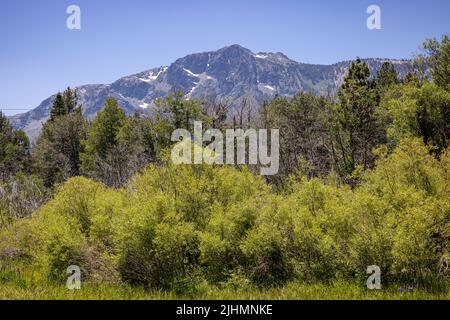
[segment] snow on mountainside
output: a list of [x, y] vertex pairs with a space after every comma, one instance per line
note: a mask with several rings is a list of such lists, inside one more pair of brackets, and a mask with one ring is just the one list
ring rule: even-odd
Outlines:
[[[201, 99], [207, 99], [213, 102], [218, 102], [225, 99], [234, 106], [238, 106], [245, 97], [247, 102], [259, 105], [277, 95], [291, 96], [301, 91], [306, 91], [318, 94], [334, 94], [342, 82], [350, 61], [342, 62], [332, 65], [315, 65], [299, 63], [290, 59], [281, 53], [255, 53], [238, 45], [232, 45], [216, 51], [192, 54], [178, 60], [170, 65], [152, 69], [136, 74], [124, 77], [111, 84], [103, 85], [86, 85], [75, 88], [79, 97], [79, 101], [83, 106], [83, 114], [90, 119], [101, 109], [106, 98], [115, 97], [128, 115], [136, 112], [147, 113], [149, 108], [154, 107], [154, 100], [163, 97], [172, 92], [179, 90], [186, 94], [186, 98]], [[45, 100], [36, 108], [26, 113], [10, 117], [13, 127], [23, 129], [30, 137], [35, 138], [39, 133], [43, 123], [48, 118], [54, 95]], [[412, 68], [409, 60], [365, 59], [373, 75], [379, 69], [384, 61], [392, 61], [401, 77], [406, 75]]]

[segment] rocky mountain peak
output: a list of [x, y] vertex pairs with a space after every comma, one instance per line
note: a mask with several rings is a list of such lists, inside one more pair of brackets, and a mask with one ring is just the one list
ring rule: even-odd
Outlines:
[[[205, 99], [213, 103], [225, 100], [233, 107], [241, 105], [243, 99], [257, 106], [279, 94], [279, 95], [292, 96], [300, 91], [305, 91], [317, 94], [332, 94], [336, 92], [351, 61], [342, 62], [332, 65], [315, 65], [299, 63], [290, 59], [281, 52], [254, 52], [237, 44], [233, 44], [215, 51], [191, 54], [177, 60], [170, 65], [150, 69], [136, 74], [123, 77], [111, 84], [87, 85], [75, 88], [85, 116], [91, 118], [102, 109], [105, 100], [109, 97], [116, 98], [127, 114], [139, 112], [148, 114], [150, 109], [155, 107], [154, 101], [171, 93], [180, 90], [185, 94], [186, 98]], [[11, 122], [15, 128], [24, 129], [31, 138], [36, 138], [42, 126], [48, 117], [54, 96], [46, 99], [36, 108], [26, 113], [11, 117]], [[407, 60], [391, 60], [401, 77], [412, 70], [411, 63]], [[383, 64], [390, 59], [366, 59], [373, 75]]]

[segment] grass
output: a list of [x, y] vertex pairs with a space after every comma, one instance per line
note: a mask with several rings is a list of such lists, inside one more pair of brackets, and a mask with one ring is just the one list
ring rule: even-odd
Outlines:
[[399, 286], [393, 286], [379, 290], [369, 290], [362, 284], [340, 281], [336, 281], [330, 284], [317, 283], [313, 284], [296, 281], [289, 282], [283, 286], [263, 289], [253, 286], [248, 282], [235, 282], [230, 285], [214, 286], [204, 282], [195, 283], [195, 285], [181, 286], [180, 290], [170, 291], [149, 291], [139, 287], [134, 287], [124, 284], [98, 283], [82, 283], [81, 290], [70, 290], [64, 285], [58, 285], [53, 282], [48, 282], [38, 270], [27, 269], [22, 266], [17, 266], [11, 269], [0, 269], [0, 300], [450, 300], [450, 290], [446, 287], [438, 292], [431, 292], [423, 290], [416, 290], [402, 294], [398, 290]]
[[339, 282], [330, 285], [318, 284], [308, 284], [292, 282], [282, 287], [266, 289], [261, 289], [250, 287], [243, 289], [220, 288], [201, 284], [195, 293], [186, 295], [160, 291], [146, 291], [141, 288], [137, 288], [124, 285], [98, 284], [86, 284], [79, 290], [70, 290], [63, 286], [47, 284], [35, 285], [26, 285], [14, 283], [0, 283], [0, 300], [17, 300], [172, 300], [176, 299], [199, 300], [316, 300], [434, 300], [441, 299], [450, 300], [450, 292], [444, 293], [434, 293], [418, 290], [412, 292], [401, 294], [394, 287], [382, 290], [368, 290], [355, 284]]

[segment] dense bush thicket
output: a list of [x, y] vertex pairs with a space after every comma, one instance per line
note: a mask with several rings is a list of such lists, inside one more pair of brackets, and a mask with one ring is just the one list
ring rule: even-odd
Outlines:
[[275, 194], [263, 180], [245, 169], [241, 170], [226, 167], [165, 165], [148, 167], [142, 174], [137, 174], [124, 189], [112, 189], [82, 177], [72, 178], [58, 190], [54, 198], [40, 209], [31, 220], [22, 221], [0, 241], [2, 252], [14, 251], [17, 257], [28, 257], [30, 263], [42, 268], [50, 278], [63, 280], [67, 266], [75, 264], [82, 268], [85, 279], [116, 282], [121, 280], [153, 288], [172, 288], [182, 283], [199, 283], [203, 280], [213, 283], [236, 281], [236, 277], [247, 279], [258, 285], [276, 285], [296, 277], [309, 282], [364, 277], [367, 266], [376, 264], [382, 268], [384, 278], [393, 281], [420, 281], [425, 285], [432, 279], [449, 280], [450, 223], [449, 154], [446, 150], [437, 161], [419, 139], [407, 139], [390, 155], [380, 150], [376, 170], [365, 172], [361, 185], [353, 189], [330, 177], [324, 180], [292, 176], [284, 194]]

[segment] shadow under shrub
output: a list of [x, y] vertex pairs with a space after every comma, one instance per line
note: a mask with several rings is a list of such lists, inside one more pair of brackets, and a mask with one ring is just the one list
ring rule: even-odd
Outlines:
[[136, 285], [141, 285], [149, 288], [166, 289], [170, 289], [174, 283], [180, 283], [191, 276], [198, 264], [199, 257], [198, 242], [198, 238], [192, 224], [181, 221], [175, 217], [167, 217], [165, 221], [154, 225], [147, 225], [144, 229], [139, 231], [139, 235], [134, 243], [130, 243], [128, 248], [125, 249], [119, 268], [123, 280]]

